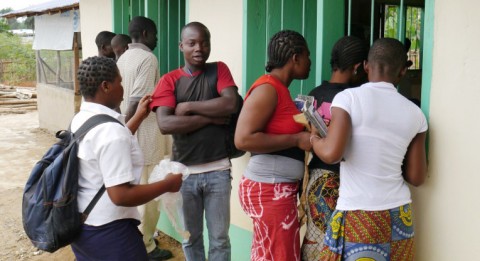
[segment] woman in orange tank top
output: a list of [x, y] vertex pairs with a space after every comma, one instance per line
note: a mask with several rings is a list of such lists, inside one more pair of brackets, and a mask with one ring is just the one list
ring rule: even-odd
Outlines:
[[310, 133], [305, 131], [303, 126], [294, 121], [293, 115], [300, 113], [291, 98], [288, 87], [294, 79], [306, 79], [309, 74], [311, 62], [309, 57], [310, 53], [306, 42], [303, 36], [293, 31], [285, 30], [277, 33], [271, 38], [268, 48], [268, 62], [266, 66], [267, 74], [262, 76], [253, 84], [246, 97], [244, 105], [239, 117], [235, 137], [235, 144], [239, 149], [251, 152], [252, 156], [240, 183], [239, 194], [241, 205], [246, 214], [252, 218], [254, 227], [252, 245], [251, 260], [300, 260], [300, 246], [298, 214], [296, 205], [299, 181], [303, 176], [305, 151], [310, 151], [311, 145], [309, 141]]

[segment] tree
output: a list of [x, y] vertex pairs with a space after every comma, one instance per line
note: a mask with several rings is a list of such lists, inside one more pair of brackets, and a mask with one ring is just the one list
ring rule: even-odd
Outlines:
[[3, 14], [8, 13], [14, 10], [10, 7], [8, 8], [6, 8], [0, 9], [0, 14]]
[[0, 33], [6, 33], [9, 29], [10, 31], [10, 28], [7, 22], [6, 23], [6, 19], [2, 18], [0, 18]]
[[[6, 18], [0, 18], [0, 33], [6, 32], [11, 29], [10, 28], [9, 24]], [[4, 14], [12, 11], [14, 9], [10, 8], [3, 8], [5, 9], [0, 9], [0, 14]]]
[[30, 17], [29, 17], [23, 22], [25, 29], [35, 29], [34, 26], [34, 17], [32, 16]]
[[[34, 17], [29, 17], [27, 18], [12, 18], [8, 19], [4, 18], [0, 18], [0, 31], [20, 29], [34, 29]], [[3, 8], [5, 9], [0, 9], [0, 15], [3, 14], [13, 11], [13, 9], [11, 8]], [[6, 30], [5, 28], [5, 24], [9, 26]]]

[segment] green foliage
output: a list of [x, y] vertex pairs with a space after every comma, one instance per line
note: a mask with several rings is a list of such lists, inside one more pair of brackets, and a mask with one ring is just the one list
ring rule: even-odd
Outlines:
[[33, 81], [36, 79], [35, 74], [35, 54], [32, 49], [32, 45], [28, 43], [22, 43], [22, 39], [20, 37], [4, 32], [0, 32], [0, 82], [11, 84], [15, 84], [27, 81]]
[[30, 17], [29, 17], [24, 21], [23, 22], [23, 26], [24, 28], [22, 29], [34, 29], [34, 17], [32, 16]]
[[422, 13], [422, 9], [418, 7], [409, 7], [407, 8], [406, 17], [406, 37], [410, 39], [412, 43], [411, 48], [411, 50], [419, 50], [420, 48], [421, 27]]
[[[422, 17], [423, 9], [419, 7], [406, 6], [405, 23], [405, 38], [410, 39], [411, 43], [409, 54], [409, 56], [413, 61], [413, 66], [409, 69], [416, 69], [420, 68], [420, 53], [421, 47]], [[394, 38], [398, 38], [398, 20], [399, 6], [395, 5], [385, 5], [385, 14], [384, 37]], [[402, 41], [405, 39], [401, 39]]]
[[[8, 21], [4, 18], [0, 18], [0, 33], [5, 32], [11, 29], [10, 28]], [[3, 8], [5, 9], [0, 9], [0, 14], [8, 13], [8, 12], [12, 11], [12, 8]]]
[[397, 38], [397, 34], [398, 24], [397, 19], [398, 15], [397, 15], [399, 10], [398, 6], [394, 6], [391, 5], [387, 6], [386, 5], [385, 25], [384, 37], [393, 38]]
[[4, 14], [12, 11], [14, 10], [10, 7], [8, 8], [6, 8], [0, 9], [0, 14]]
[[[8, 30], [21, 29], [34, 29], [34, 17], [32, 16], [33, 17], [23, 18], [25, 17], [19, 18], [9, 18], [11, 19], [0, 18], [0, 32]], [[4, 14], [13, 11], [13, 9], [11, 8], [3, 8], [5, 9], [0, 9], [0, 14]], [[3, 30], [2, 31], [2, 26], [6, 25], [4, 24], [8, 25], [8, 28], [3, 28]]]
[[10, 28], [6, 20], [7, 19], [0, 18], [0, 33], [3, 33], [8, 31], [9, 29], [10, 31]]
[[[8, 32], [8, 30], [19, 29], [33, 29], [33, 17], [25, 19], [18, 19], [14, 18], [10, 19], [0, 18], [0, 82], [8, 84], [16, 84], [28, 81], [33, 81], [36, 79], [35, 60], [35, 53], [32, 49], [32, 45], [29, 43], [23, 43], [21, 38]], [[0, 9], [0, 14], [5, 14], [14, 10], [11, 8]]]

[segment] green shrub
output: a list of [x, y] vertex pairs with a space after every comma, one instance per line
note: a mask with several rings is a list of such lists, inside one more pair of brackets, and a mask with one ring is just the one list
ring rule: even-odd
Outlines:
[[28, 81], [33, 81], [36, 79], [35, 60], [35, 53], [32, 49], [32, 43], [23, 43], [21, 38], [7, 32], [0, 32], [0, 83], [11, 84], [16, 84]]

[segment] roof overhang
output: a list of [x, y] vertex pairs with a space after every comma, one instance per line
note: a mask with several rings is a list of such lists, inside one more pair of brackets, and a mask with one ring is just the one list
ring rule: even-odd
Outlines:
[[52, 14], [66, 12], [64, 11], [79, 9], [79, 0], [55, 0], [51, 1], [21, 9], [0, 15], [0, 17], [6, 18], [8, 19], [13, 18], [26, 17], [47, 14]]

